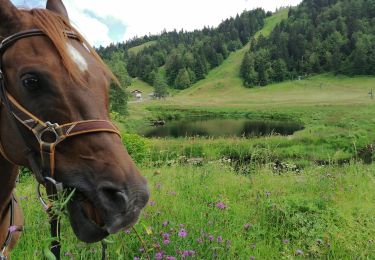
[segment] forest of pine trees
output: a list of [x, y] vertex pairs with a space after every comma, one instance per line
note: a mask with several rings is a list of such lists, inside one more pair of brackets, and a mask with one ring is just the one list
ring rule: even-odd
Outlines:
[[[166, 83], [171, 87], [179, 89], [187, 88], [197, 81], [203, 79], [211, 69], [219, 65], [228, 57], [229, 53], [243, 47], [257, 31], [263, 27], [266, 14], [263, 9], [256, 9], [251, 11], [245, 11], [236, 17], [224, 20], [217, 28], [206, 28], [190, 32], [180, 31], [164, 32], [156, 36], [145, 36], [141, 38], [136, 38], [128, 42], [109, 46], [105, 48], [101, 47], [96, 51], [105, 59], [108, 60], [114, 52], [120, 52], [124, 50], [128, 74], [132, 77], [138, 77], [144, 81], [154, 86], [165, 86]], [[151, 41], [155, 43], [147, 47], [136, 53], [128, 52], [129, 48]]]
[[288, 18], [275, 27], [268, 38], [261, 36], [256, 39], [252, 39], [250, 49], [244, 56], [240, 72], [245, 86], [249, 87], [256, 86], [263, 86], [273, 82], [277, 82], [302, 76], [326, 72], [331, 72], [335, 74], [356, 75], [375, 75], [375, 0], [305, 0], [296, 8], [290, 8]]
[[[125, 43], [113, 44], [107, 47], [98, 48], [98, 53], [113, 66], [122, 64], [127, 68], [120, 71], [126, 77], [137, 77], [154, 86], [157, 96], [162, 97], [166, 95], [166, 86], [178, 89], [186, 89], [199, 80], [204, 79], [208, 72], [222, 63], [230, 53], [241, 48], [250, 41], [249, 51], [245, 54], [242, 62], [240, 74], [246, 87], [263, 86], [272, 83], [319, 73], [330, 72], [335, 74], [354, 75], [375, 75], [375, 0], [305, 0], [297, 7], [289, 9], [288, 17], [276, 26], [267, 38], [262, 35], [255, 38], [254, 34], [262, 28], [266, 17], [272, 15], [271, 11], [266, 14], [262, 9], [246, 11], [235, 17], [224, 20], [217, 28], [206, 28], [192, 32], [180, 31], [164, 32], [159, 35], [152, 35], [133, 39]], [[146, 47], [137, 52], [127, 51], [133, 47], [138, 46], [148, 42]], [[117, 61], [111, 61], [115, 56]], [[118, 57], [124, 57], [121, 62]]]

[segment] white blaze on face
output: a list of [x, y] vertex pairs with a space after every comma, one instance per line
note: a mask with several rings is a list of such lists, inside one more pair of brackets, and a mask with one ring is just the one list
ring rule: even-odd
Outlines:
[[85, 59], [75, 47], [69, 43], [67, 43], [67, 48], [70, 55], [72, 59], [77, 65], [79, 69], [83, 72], [87, 71], [88, 69], [88, 65]]

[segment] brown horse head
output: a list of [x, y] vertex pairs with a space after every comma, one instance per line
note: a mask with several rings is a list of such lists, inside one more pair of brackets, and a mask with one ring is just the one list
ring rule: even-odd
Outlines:
[[[68, 38], [64, 33], [67, 29], [79, 35], [69, 23], [66, 10], [61, 0], [47, 0], [47, 9], [18, 10], [9, 0], [0, 0], [0, 37], [4, 38], [20, 31], [32, 29], [41, 29], [46, 35], [20, 39], [7, 49], [2, 58], [2, 68], [5, 78], [7, 91], [27, 110], [43, 121], [64, 124], [72, 122], [90, 120], [109, 120], [108, 112], [108, 93], [110, 80], [115, 78], [95, 52], [80, 35], [78, 40]], [[136, 222], [141, 210], [148, 201], [149, 194], [145, 180], [141, 175], [116, 134], [105, 132], [99, 132], [68, 138], [56, 147], [55, 156], [55, 179], [63, 183], [65, 187], [76, 188], [75, 196], [68, 206], [71, 224], [76, 235], [85, 242], [96, 242], [110, 234], [131, 226]], [[0, 115], [0, 139], [7, 158], [15, 164], [29, 167], [24, 150], [24, 144], [16, 133], [18, 128], [10, 116], [2, 109]], [[35, 154], [39, 154], [40, 148], [34, 135], [22, 125], [18, 125], [27, 144]], [[36, 163], [41, 164], [41, 158]]]

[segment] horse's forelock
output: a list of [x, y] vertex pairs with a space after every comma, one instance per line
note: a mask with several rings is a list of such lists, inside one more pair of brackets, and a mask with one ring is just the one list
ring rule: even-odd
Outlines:
[[85, 84], [82, 71], [76, 63], [74, 59], [72, 59], [71, 53], [68, 48], [68, 36], [63, 32], [68, 31], [72, 31], [78, 36], [79, 40], [85, 46], [98, 62], [98, 65], [104, 70], [105, 74], [118, 84], [118, 80], [99, 56], [96, 52], [78, 31], [73, 27], [71, 25], [67, 19], [48, 10], [44, 9], [32, 9], [27, 11], [32, 15], [33, 23], [40, 29], [44, 31], [44, 32], [52, 42], [60, 55], [63, 63], [73, 81], [81, 86]]

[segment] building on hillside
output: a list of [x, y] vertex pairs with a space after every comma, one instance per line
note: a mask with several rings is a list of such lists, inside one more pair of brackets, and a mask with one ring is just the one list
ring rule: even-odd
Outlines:
[[136, 90], [131, 91], [131, 94], [138, 100], [142, 100], [142, 91], [136, 89]]

